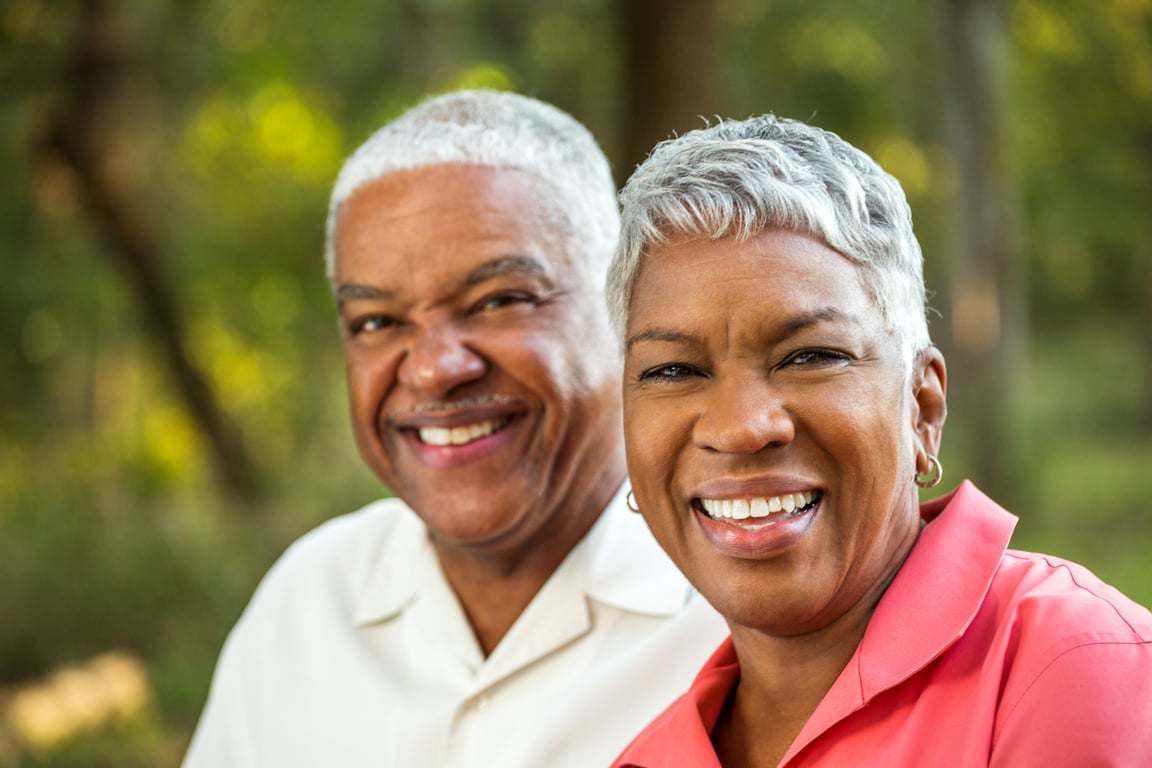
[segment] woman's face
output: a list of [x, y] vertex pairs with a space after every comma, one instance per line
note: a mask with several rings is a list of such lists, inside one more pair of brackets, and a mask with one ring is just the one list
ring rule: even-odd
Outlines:
[[785, 636], [813, 632], [851, 614], [868, 616], [913, 543], [920, 526], [914, 477], [919, 454], [936, 453], [944, 412], [944, 368], [936, 350], [921, 355], [906, 378], [899, 345], [863, 289], [855, 265], [817, 240], [790, 232], [768, 231], [747, 242], [690, 240], [651, 249], [637, 277], [626, 333], [624, 401], [628, 464], [637, 501], [656, 538], [693, 583], [731, 623]]

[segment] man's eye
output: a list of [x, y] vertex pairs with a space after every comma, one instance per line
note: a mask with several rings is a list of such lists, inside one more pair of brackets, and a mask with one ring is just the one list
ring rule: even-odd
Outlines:
[[475, 311], [488, 311], [497, 310], [509, 306], [517, 304], [532, 304], [536, 303], [536, 297], [531, 294], [520, 292], [508, 292], [497, 294], [487, 297], [479, 302], [475, 305]]
[[355, 318], [348, 324], [348, 328], [350, 335], [355, 336], [364, 333], [374, 333], [396, 325], [396, 320], [388, 316], [379, 314], [373, 314]]
[[673, 363], [652, 367], [642, 372], [639, 377], [640, 381], [655, 382], [664, 382], [681, 381], [699, 373], [696, 369], [685, 364]]

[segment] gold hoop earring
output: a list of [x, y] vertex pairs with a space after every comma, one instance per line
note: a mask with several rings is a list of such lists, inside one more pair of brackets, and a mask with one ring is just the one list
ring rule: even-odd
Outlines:
[[636, 513], [641, 513], [631, 489], [626, 494], [626, 505], [631, 512]]
[[914, 479], [917, 486], [924, 489], [935, 487], [941, 482], [943, 470], [939, 459], [934, 455], [928, 453], [927, 458], [930, 465], [929, 471], [923, 476], [917, 474]]

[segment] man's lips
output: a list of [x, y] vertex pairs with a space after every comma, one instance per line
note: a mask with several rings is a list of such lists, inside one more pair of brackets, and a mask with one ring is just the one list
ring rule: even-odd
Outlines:
[[516, 418], [521, 415], [522, 410], [515, 399], [505, 395], [492, 395], [483, 397], [441, 402], [426, 402], [391, 413], [388, 420], [391, 427], [407, 434], [420, 444], [433, 447], [459, 447], [468, 445], [501, 432]]
[[430, 446], [463, 446], [496, 433], [505, 427], [511, 419], [510, 415], [496, 418], [483, 420], [467, 424], [448, 427], [444, 426], [427, 426], [413, 428], [420, 442]]
[[454, 470], [479, 462], [503, 456], [505, 461], [513, 460], [519, 453], [508, 453], [505, 449], [515, 444], [524, 431], [516, 426], [528, 424], [521, 413], [487, 414], [456, 414], [449, 418], [420, 417], [417, 421], [393, 428], [400, 434], [416, 460], [430, 468], [441, 470]]

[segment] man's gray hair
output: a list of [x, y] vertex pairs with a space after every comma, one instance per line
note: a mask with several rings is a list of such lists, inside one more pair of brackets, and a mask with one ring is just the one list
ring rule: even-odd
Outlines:
[[718, 239], [731, 236], [747, 240], [766, 230], [779, 229], [811, 236], [838, 252], [858, 267], [864, 288], [902, 346], [906, 365], [929, 344], [921, 249], [913, 233], [910, 209], [900, 184], [868, 156], [833, 133], [797, 121], [766, 115], [741, 121], [725, 121], [659, 143], [631, 177], [620, 195], [623, 207], [621, 240], [609, 272], [606, 292], [612, 322], [618, 338], [623, 341], [635, 283], [642, 261], [653, 246], [682, 238]]
[[348, 158], [338, 176], [330, 199], [325, 247], [328, 277], [333, 278], [335, 233], [341, 207], [360, 187], [393, 173], [441, 164], [466, 164], [518, 170], [536, 175], [558, 193], [544, 201], [550, 216], [561, 230], [577, 265], [589, 270], [595, 285], [601, 285], [618, 238], [619, 216], [615, 186], [607, 159], [589, 131], [566, 112], [534, 99], [509, 92], [474, 90], [449, 93], [426, 100], [378, 130]]

